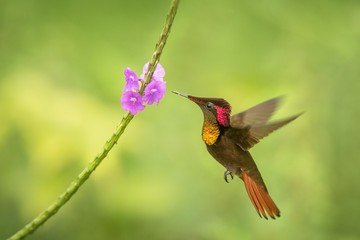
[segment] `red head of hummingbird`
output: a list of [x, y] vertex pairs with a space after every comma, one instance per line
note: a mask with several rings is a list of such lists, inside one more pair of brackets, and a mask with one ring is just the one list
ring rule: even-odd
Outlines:
[[206, 145], [208, 151], [219, 163], [225, 167], [224, 178], [227, 183], [229, 175], [233, 180], [233, 174], [239, 177], [244, 181], [246, 190], [252, 203], [260, 217], [262, 216], [267, 219], [267, 215], [274, 219], [280, 216], [280, 211], [270, 196], [259, 171], [249, 151], [249, 149], [259, 142], [263, 138], [269, 134], [296, 119], [300, 114], [275, 122], [270, 123], [268, 122], [273, 113], [279, 105], [280, 98], [274, 98], [259, 104], [247, 110], [231, 116], [231, 106], [225, 99], [219, 98], [205, 98], [188, 95], [173, 91], [174, 93], [189, 99], [198, 105], [203, 112], [204, 118], [202, 133], [202, 138]]

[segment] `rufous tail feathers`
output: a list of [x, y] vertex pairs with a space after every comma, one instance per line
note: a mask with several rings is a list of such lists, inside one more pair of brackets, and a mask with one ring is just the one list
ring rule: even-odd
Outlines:
[[257, 185], [255, 181], [245, 172], [243, 172], [242, 177], [244, 181], [246, 189], [246, 190], [250, 198], [252, 203], [261, 218], [262, 216], [266, 219], [268, 219], [267, 214], [273, 219], [277, 218], [275, 217], [280, 217], [280, 211], [271, 198], [267, 191], [261, 186]]

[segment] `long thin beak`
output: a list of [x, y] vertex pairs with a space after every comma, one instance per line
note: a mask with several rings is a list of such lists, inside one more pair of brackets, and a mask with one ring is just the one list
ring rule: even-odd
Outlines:
[[183, 94], [177, 91], [171, 91], [174, 93], [178, 95], [183, 96], [183, 97], [188, 98], [189, 96], [185, 94]]

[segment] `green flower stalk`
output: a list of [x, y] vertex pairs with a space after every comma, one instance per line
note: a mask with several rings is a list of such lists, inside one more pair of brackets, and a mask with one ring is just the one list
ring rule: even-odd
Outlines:
[[[115, 132], [112, 135], [106, 142], [103, 148], [100, 152], [77, 177], [75, 180], [73, 180], [65, 192], [60, 195], [55, 202], [42, 212], [29, 223], [12, 236], [8, 240], [23, 239], [38, 229], [43, 224], [59, 211], [71, 198], [76, 192], [86, 181], [112, 149], [134, 116], [129, 112], [124, 115], [124, 116], [116, 128]], [[160, 58], [170, 32], [171, 27], [175, 17], [179, 3], [179, 0], [173, 0], [167, 15], [166, 21], [157, 43], [143, 80], [144, 81], [139, 90], [139, 94], [143, 95], [145, 89], [152, 79], [154, 72], [160, 60]]]

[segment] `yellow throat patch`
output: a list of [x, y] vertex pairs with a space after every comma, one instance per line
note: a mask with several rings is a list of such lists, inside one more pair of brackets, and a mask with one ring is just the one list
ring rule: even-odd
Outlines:
[[204, 142], [208, 145], [213, 145], [216, 141], [218, 137], [220, 134], [220, 130], [217, 124], [206, 122], [204, 122], [202, 133], [202, 138]]

